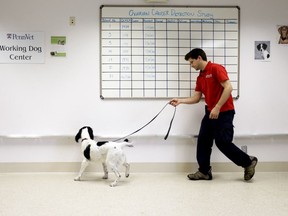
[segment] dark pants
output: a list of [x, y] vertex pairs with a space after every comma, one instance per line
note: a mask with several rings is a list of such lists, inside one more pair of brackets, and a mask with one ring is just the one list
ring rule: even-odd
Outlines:
[[210, 164], [210, 160], [212, 149], [214, 139], [215, 143], [219, 150], [228, 158], [238, 166], [246, 167], [250, 165], [251, 161], [250, 157], [233, 143], [232, 142], [234, 133], [234, 129], [233, 122], [235, 111], [233, 110], [220, 113], [218, 119], [209, 119], [210, 112], [206, 108], [206, 113], [202, 120], [198, 138], [197, 145], [197, 159], [199, 166], [199, 171], [206, 175], [211, 168]]

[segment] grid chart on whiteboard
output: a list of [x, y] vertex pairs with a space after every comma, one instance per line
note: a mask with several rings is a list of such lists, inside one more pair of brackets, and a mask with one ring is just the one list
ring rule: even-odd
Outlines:
[[146, 17], [113, 16], [101, 16], [101, 98], [160, 98], [183, 97], [191, 96], [195, 88], [197, 76], [199, 72], [194, 70], [184, 58], [185, 54], [193, 48], [199, 47], [203, 48], [207, 55], [208, 60], [221, 64], [226, 67], [233, 87], [232, 94], [234, 98], [238, 97], [238, 76], [239, 30], [238, 18], [202, 18]]

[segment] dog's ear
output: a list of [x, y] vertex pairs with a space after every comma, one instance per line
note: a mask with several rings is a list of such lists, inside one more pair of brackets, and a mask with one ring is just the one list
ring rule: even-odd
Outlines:
[[258, 44], [257, 47], [258, 51], [260, 51], [261, 45], [262, 44]]
[[280, 26], [278, 29], [279, 34], [282, 35], [281, 30], [282, 32], [282, 27], [284, 26]]
[[94, 138], [93, 129], [91, 127], [87, 126], [88, 131], [90, 138], [90, 139], [94, 140]]
[[82, 127], [78, 132], [75, 137], [75, 140], [78, 144], [78, 142], [81, 137], [81, 135]]
[[280, 29], [286, 31], [286, 35], [285, 35], [287, 38], [288, 34], [288, 26], [283, 26], [283, 29]]
[[267, 47], [267, 44], [265, 43], [263, 43], [263, 47], [266, 51]]

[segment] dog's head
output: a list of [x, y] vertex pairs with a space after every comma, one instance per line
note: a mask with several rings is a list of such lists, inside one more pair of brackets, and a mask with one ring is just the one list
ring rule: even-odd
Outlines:
[[268, 48], [266, 47], [268, 47], [266, 43], [261, 43], [257, 45], [257, 49], [262, 52]]
[[288, 34], [288, 26], [280, 26], [278, 29], [279, 35], [280, 33], [281, 38], [287, 38]]
[[75, 141], [78, 142], [80, 141], [78, 140], [88, 139], [92, 139], [93, 141], [94, 137], [93, 130], [90, 126], [85, 126], [81, 128], [80, 128], [78, 132], [75, 137]]

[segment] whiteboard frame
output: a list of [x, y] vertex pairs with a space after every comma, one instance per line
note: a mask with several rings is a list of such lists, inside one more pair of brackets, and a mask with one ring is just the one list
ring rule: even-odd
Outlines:
[[[237, 84], [236, 96], [233, 96], [233, 99], [238, 99], [240, 95], [240, 41], [240, 7], [238, 6], [194, 6], [188, 5], [190, 6], [174, 5], [165, 6], [159, 5], [101, 5], [100, 8], [100, 23], [99, 27], [100, 31], [100, 35], [99, 39], [100, 43], [100, 65], [99, 63], [100, 71], [100, 97], [102, 100], [107, 99], [118, 99], [116, 100], [122, 99], [120, 100], [126, 99], [133, 100], [138, 99], [142, 99], [146, 100], [147, 99], [151, 100], [152, 99], [156, 99], [160, 100], [163, 99], [172, 98], [173, 96], [165, 97], [107, 97], [103, 96], [102, 79], [103, 78], [102, 73], [102, 63], [103, 65], [102, 58], [102, 10], [104, 7], [123, 8], [155, 8], [196, 8], [203, 9], [208, 8], [233, 9], [237, 9], [237, 14], [238, 28], [237, 32], [238, 34], [237, 38], [238, 36], [237, 44], [238, 42], [237, 65], [237, 80], [236, 86]], [[191, 97], [193, 89], [190, 89], [191, 93], [190, 94]], [[179, 96], [175, 96], [176, 97], [182, 98]], [[151, 18], [151, 16], [150, 16], [146, 18]], [[119, 92], [122, 89], [118, 89]]]

